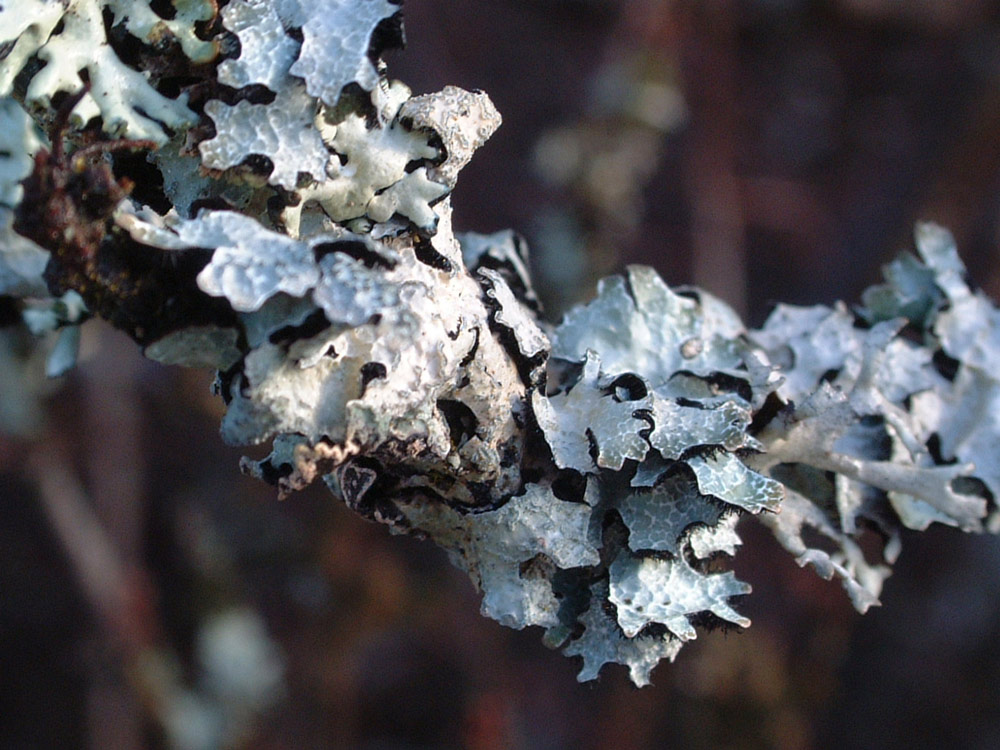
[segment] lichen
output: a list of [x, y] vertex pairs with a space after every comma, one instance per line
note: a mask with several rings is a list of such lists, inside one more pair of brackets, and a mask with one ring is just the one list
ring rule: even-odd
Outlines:
[[284, 23], [281, 16], [282, 9], [269, 0], [233, 0], [222, 9], [222, 24], [236, 35], [240, 43], [240, 57], [223, 60], [218, 66], [218, 79], [220, 83], [236, 88], [257, 84], [265, 86], [279, 95], [288, 84], [287, 75], [299, 51], [300, 44], [287, 33], [292, 19]]
[[684, 641], [696, 638], [696, 632], [688, 617], [703, 612], [710, 612], [720, 618], [744, 627], [751, 625], [749, 619], [736, 612], [728, 603], [729, 598], [750, 593], [750, 586], [737, 580], [732, 572], [705, 574], [697, 572], [682, 559], [663, 560], [651, 557], [638, 558], [628, 554], [621, 554], [609, 568], [610, 584], [609, 601], [616, 606], [618, 623], [626, 637], [634, 637], [651, 623], [662, 623], [677, 637]]
[[17, 102], [10, 98], [0, 98], [0, 294], [21, 297], [47, 296], [48, 292], [42, 275], [50, 254], [30, 240], [13, 231], [14, 209], [22, 198], [23, 190], [20, 183], [32, 170], [34, 154], [42, 145], [30, 119]]
[[482, 613], [518, 630], [528, 625], [557, 626], [559, 604], [552, 589], [551, 574], [527, 575], [521, 572], [522, 564], [542, 556], [557, 568], [568, 569], [596, 565], [600, 558], [589, 532], [590, 509], [587, 505], [558, 500], [548, 488], [528, 484], [523, 495], [511, 498], [501, 509], [475, 514], [461, 514], [440, 504], [424, 503], [401, 506], [408, 523], [426, 533], [450, 553], [454, 562], [468, 571], [484, 593]]
[[600, 360], [595, 352], [589, 350], [585, 353], [583, 372], [579, 381], [566, 392], [548, 397], [536, 391], [531, 398], [536, 418], [547, 440], [556, 464], [560, 468], [570, 468], [580, 472], [593, 472], [600, 468], [622, 469], [625, 459], [642, 460], [649, 449], [649, 444], [640, 433], [650, 425], [636, 413], [649, 407], [648, 400], [621, 400], [602, 386], [600, 379]]
[[36, 57], [46, 64], [31, 76], [24, 97], [25, 104], [43, 110], [51, 107], [52, 98], [59, 92], [73, 93], [86, 84], [80, 71], [86, 71], [89, 90], [72, 111], [79, 124], [84, 124], [94, 117], [102, 117], [104, 132], [134, 139], [147, 139], [164, 144], [168, 138], [166, 129], [178, 129], [195, 124], [198, 118], [187, 106], [187, 94], [171, 99], [158, 92], [143, 73], [125, 64], [109, 44], [102, 15], [105, 8], [112, 13], [111, 27], [124, 23], [127, 30], [143, 42], [154, 44], [164, 38], [176, 39], [184, 53], [194, 61], [205, 62], [216, 55], [216, 44], [198, 39], [194, 32], [194, 21], [210, 19], [216, 10], [213, 2], [195, 0], [179, 4], [177, 17], [170, 22], [158, 17], [145, 2], [124, 0], [69, 0], [65, 3], [40, 0], [15, 0], [0, 7], [0, 44], [9, 43], [13, 46], [0, 64], [0, 95], [10, 95], [17, 76], [32, 56]]
[[305, 179], [324, 180], [331, 157], [314, 125], [317, 108], [302, 84], [291, 84], [280, 88], [276, 100], [271, 104], [252, 104], [244, 100], [230, 106], [214, 99], [206, 103], [205, 112], [214, 122], [217, 134], [214, 138], [202, 142], [199, 147], [203, 165], [209, 168], [223, 170], [240, 165], [247, 156], [252, 154], [268, 157], [273, 167], [268, 179], [271, 184], [294, 190], [303, 174]]
[[[80, 124], [97, 115], [110, 136], [147, 137], [161, 147], [148, 161], [163, 179], [163, 213], [126, 198], [126, 184], [94, 150], [72, 153], [73, 137], [46, 153], [27, 113], [9, 98], [0, 103], [0, 294], [44, 297], [16, 307], [37, 331], [63, 331], [50, 373], [69, 365], [85, 299], [159, 361], [218, 368], [215, 388], [226, 404], [221, 435], [238, 446], [270, 442], [270, 454], [241, 466], [286, 494], [319, 480], [353, 511], [402, 533], [424, 535], [443, 547], [482, 592], [482, 612], [510, 627], [546, 627], [546, 642], [584, 659], [580, 679], [595, 679], [605, 663], [621, 663], [640, 686], [661, 658], [673, 659], [702, 623], [749, 626], [736, 607], [751, 588], [724, 568], [741, 544], [738, 523], [761, 522], [799, 563], [840, 582], [861, 612], [876, 604], [900, 547], [901, 531], [941, 523], [972, 531], [1000, 527], [995, 498], [1000, 496], [1000, 312], [986, 297], [969, 289], [950, 235], [928, 224], [917, 230], [917, 252], [887, 266], [885, 282], [862, 295], [863, 308], [779, 306], [759, 331], [748, 330], [728, 306], [699, 289], [670, 289], [652, 269], [636, 266], [599, 284], [596, 299], [570, 310], [555, 327], [541, 320], [524, 241], [511, 232], [454, 235], [450, 197], [460, 171], [501, 122], [487, 95], [451, 87], [421, 97], [386, 77], [378, 56], [399, 39], [399, 6], [383, 0], [233, 0], [224, 6], [217, 38], [203, 39], [216, 6], [202, 0], [175, 4], [175, 18], [161, 20], [145, 2], [123, 0], [16, 1], [0, 10], [0, 42], [11, 43], [0, 68], [0, 94], [7, 94], [32, 55], [46, 64], [24, 79], [24, 102], [41, 125], [63, 122], [52, 96], [81, 89], [84, 70], [92, 86], [73, 111]], [[158, 74], [126, 66], [112, 48], [123, 33], [164, 51], [156, 70], [180, 69], [200, 94], [204, 117], [158, 92]], [[60, 195], [59, 232], [40, 233], [43, 249], [14, 233], [12, 220], [49, 205], [44, 185]], [[72, 220], [89, 191], [101, 208], [85, 215], [88, 242]], [[54, 252], [49, 286], [72, 291], [50, 298], [40, 272], [49, 250]], [[884, 546], [862, 551], [859, 535], [874, 527]], [[39, 194], [23, 201], [21, 179]], [[110, 43], [101, 18], [110, 9]]]
[[303, 40], [301, 51], [290, 69], [291, 74], [304, 79], [310, 95], [331, 106], [336, 104], [343, 88], [350, 83], [357, 83], [363, 90], [370, 91], [378, 84], [378, 73], [369, 56], [374, 30], [384, 21], [400, 12], [400, 6], [386, 0], [289, 0], [281, 4], [289, 25], [302, 30]]
[[610, 376], [632, 372], [642, 374], [654, 388], [661, 387], [679, 370], [701, 375], [738, 368], [742, 363], [737, 337], [745, 330], [733, 311], [706, 293], [700, 291], [696, 299], [673, 292], [651, 268], [636, 266], [629, 269], [627, 278], [613, 277], [599, 282], [597, 298], [589, 304], [570, 311], [559, 328], [553, 347], [552, 356], [579, 362], [588, 348], [600, 353], [602, 372]]

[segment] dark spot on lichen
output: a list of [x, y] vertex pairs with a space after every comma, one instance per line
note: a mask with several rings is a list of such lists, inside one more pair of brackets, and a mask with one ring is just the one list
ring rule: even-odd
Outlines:
[[452, 445], [458, 448], [475, 434], [478, 427], [478, 420], [472, 410], [465, 404], [458, 400], [446, 399], [440, 399], [435, 403], [438, 409], [444, 417], [449, 427]]
[[362, 385], [361, 391], [363, 396], [368, 386], [373, 380], [386, 378], [387, 372], [386, 366], [380, 362], [372, 361], [364, 364], [361, 369]]
[[328, 328], [330, 324], [322, 310], [315, 310], [307, 316], [303, 322], [297, 325], [285, 326], [271, 333], [268, 338], [269, 342], [273, 344], [287, 343], [298, 340], [313, 338]]
[[414, 252], [417, 260], [435, 269], [450, 273], [454, 270], [453, 264], [444, 256], [435, 249], [429, 239], [421, 236], [417, 236], [414, 242]]
[[344, 240], [340, 241], [319, 243], [312, 248], [317, 261], [329, 254], [334, 252], [341, 253], [360, 262], [370, 269], [378, 268], [388, 270], [395, 268], [395, 263], [378, 252], [361, 240]]
[[571, 469], [564, 469], [559, 472], [553, 481], [551, 487], [553, 494], [560, 500], [571, 502], [582, 502], [586, 491], [587, 483], [586, 477], [581, 473]]

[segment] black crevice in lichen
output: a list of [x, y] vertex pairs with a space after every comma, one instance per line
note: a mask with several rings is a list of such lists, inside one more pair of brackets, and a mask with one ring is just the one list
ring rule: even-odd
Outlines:
[[656, 427], [652, 412], [647, 409], [636, 409], [631, 414], [633, 419], [644, 421], [647, 426], [638, 430], [638, 435], [649, 444], [651, 449], [650, 436]]
[[361, 240], [343, 240], [319, 243], [313, 247], [314, 257], [318, 261], [327, 254], [338, 252], [357, 260], [370, 269], [380, 268], [386, 270], [391, 270], [395, 267], [395, 263], [378, 252]]
[[557, 615], [560, 623], [568, 628], [567, 640], [579, 637], [584, 632], [584, 626], [578, 620], [589, 607], [591, 600], [590, 587], [592, 576], [589, 570], [579, 569], [567, 569], [557, 568], [552, 577], [551, 583], [554, 594], [559, 601], [559, 607]]
[[164, 179], [159, 169], [147, 159], [147, 153], [140, 151], [125, 151], [113, 154], [113, 172], [120, 180], [126, 176], [134, 185], [131, 191], [131, 197], [140, 204], [148, 206], [161, 215], [166, 214], [171, 208], [173, 204], [164, 192]]
[[19, 300], [7, 295], [0, 295], [0, 328], [17, 325], [22, 322], [21, 309], [21, 304]]
[[517, 425], [524, 435], [524, 447], [522, 467], [522, 478], [526, 481], [538, 481], [528, 479], [528, 471], [535, 472], [539, 479], [545, 476], [550, 476], [554, 463], [551, 447], [546, 439], [543, 431], [538, 424], [533, 410], [530, 406], [532, 398], [533, 387], [526, 391], [524, 403], [526, 407], [522, 410], [514, 410], [513, 415]]
[[[420, 132], [427, 138], [427, 145], [436, 151], [436, 156], [429, 158], [421, 158], [412, 160], [407, 163], [404, 168], [404, 172], [409, 174], [422, 167], [433, 167], [441, 164], [447, 159], [447, 150], [439, 134], [435, 131], [424, 128], [420, 128]], [[411, 118], [400, 118], [399, 123], [408, 130], [413, 131], [413, 124]]]
[[[519, 377], [523, 384], [528, 387], [544, 387], [546, 376], [545, 364], [549, 355], [549, 350], [544, 350], [531, 357], [527, 357], [521, 353], [517, 337], [512, 329], [496, 321], [497, 314], [501, 309], [500, 303], [490, 295], [484, 293], [482, 299], [489, 310], [488, 323], [491, 332], [507, 353], [517, 369]], [[489, 280], [479, 277], [481, 282], [490, 285]]]
[[[402, 488], [397, 488], [395, 479], [385, 472], [383, 467], [376, 461], [363, 457], [352, 459], [350, 466], [340, 470], [341, 491], [348, 506], [364, 518], [381, 523], [407, 525], [403, 515], [395, 503], [393, 498], [402, 498], [405, 494]], [[345, 470], [348, 474], [346, 486], [344, 480]], [[357, 485], [352, 487], [355, 481], [351, 476], [353, 472]]]
[[461, 401], [453, 399], [439, 399], [436, 403], [437, 408], [444, 418], [449, 427], [451, 441], [453, 446], [459, 447], [476, 434], [479, 425], [479, 421], [470, 407]]
[[937, 465], [944, 465], [954, 463], [954, 460], [945, 460], [943, 456], [941, 444], [941, 439], [939, 434], [935, 432], [927, 439], [926, 446], [931, 457]]
[[[213, 17], [209, 19], [196, 21], [194, 25], [195, 36], [202, 40], [210, 40], [218, 36], [224, 28], [222, 21], [221, 13], [216, 12]], [[220, 9], [228, 3], [228, 0], [221, 0], [217, 2], [217, 9]]]
[[750, 435], [755, 436], [775, 418], [779, 415], [786, 406], [786, 404], [775, 392], [771, 392], [767, 396], [761, 407], [753, 415], [747, 430]]
[[269, 342], [277, 345], [314, 337], [330, 327], [330, 323], [322, 310], [315, 310], [307, 316], [303, 322], [297, 325], [285, 326], [271, 333], [268, 338]]
[[171, 0], [149, 0], [150, 9], [161, 18], [168, 20], [173, 20], [176, 16], [176, 9]]
[[262, 84], [251, 84], [237, 90], [241, 99], [253, 105], [268, 105], [274, 103], [277, 94]]
[[223, 400], [224, 404], [228, 405], [233, 400], [232, 385], [237, 376], [241, 375], [244, 369], [244, 360], [242, 358], [227, 370], [218, 372], [216, 381], [214, 386], [215, 390]]
[[372, 129], [381, 125], [378, 109], [372, 101], [372, 95], [353, 80], [344, 86], [340, 92], [340, 96], [335, 106], [326, 110], [325, 117], [327, 122], [334, 124], [342, 122], [348, 115], [353, 114], [364, 118], [368, 129]]
[[520, 442], [516, 438], [512, 438], [499, 445], [499, 451], [500, 455], [499, 464], [501, 468], [508, 468], [520, 464], [521, 458]]
[[824, 371], [819, 378], [818, 383], [833, 383], [836, 379], [840, 372], [840, 368], [831, 368]]
[[548, 351], [543, 351], [530, 358], [524, 356], [521, 352], [515, 335], [512, 330], [496, 323], [491, 316], [489, 323], [492, 332], [509, 355], [517, 370], [521, 382], [528, 387], [539, 387], [544, 388], [546, 379], [545, 363], [548, 355]]
[[225, 60], [232, 60], [239, 59], [242, 54], [242, 44], [236, 34], [227, 29], [223, 28], [218, 36], [219, 48], [218, 62]]
[[[31, 81], [38, 72], [47, 64], [36, 54], [29, 57], [25, 62], [19, 73], [15, 76], [12, 87], [14, 97], [18, 100], [23, 102], [28, 87]], [[59, 103], [57, 99], [58, 93], [52, 97], [51, 108], [53, 111], [58, 109]], [[57, 36], [62, 22], [61, 20], [50, 36]]]
[[414, 253], [417, 260], [433, 268], [450, 274], [454, 271], [454, 267], [450, 260], [443, 255], [434, 248], [430, 239], [421, 235], [417, 235], [414, 240]]
[[300, 204], [302, 200], [301, 196], [297, 193], [288, 191], [280, 186], [273, 186], [275, 193], [268, 198], [266, 205], [267, 216], [277, 231], [287, 233], [282, 214], [286, 208], [296, 206]]
[[244, 171], [263, 179], [269, 178], [274, 169], [274, 163], [269, 157], [261, 154], [252, 153], [244, 157], [239, 164], [234, 168], [238, 171]]
[[[487, 251], [482, 253], [478, 258], [476, 264], [472, 270], [476, 271], [480, 268], [487, 268], [493, 270], [501, 275], [516, 298], [536, 314], [541, 314], [542, 306], [530, 284], [530, 280], [521, 275], [513, 262], [506, 258], [499, 257]], [[515, 233], [512, 238], [515, 252], [526, 268], [528, 264], [526, 245], [524, 238]]]
[[471, 364], [474, 359], [480, 344], [480, 328], [476, 325], [473, 329], [474, 339], [472, 346], [459, 363], [459, 368], [464, 368]]
[[[731, 392], [736, 393], [739, 397], [748, 402], [752, 402], [753, 398], [753, 390], [749, 383], [741, 377], [734, 376], [719, 372], [714, 372], [703, 379], [723, 392]], [[688, 371], [680, 371], [695, 377], [699, 377], [696, 374]]]
[[294, 470], [292, 464], [285, 462], [276, 465], [271, 462], [269, 458], [258, 463], [261, 479], [268, 484], [274, 486], [278, 485], [279, 481], [291, 475]]
[[604, 512], [601, 522], [601, 545], [599, 549], [601, 573], [603, 578], [607, 574], [607, 570], [622, 551], [628, 549], [627, 545], [629, 534], [629, 530], [617, 509], [611, 508]]
[[556, 385], [544, 394], [550, 396], [563, 392], [567, 392], [578, 383], [582, 375], [585, 361], [575, 362], [556, 357], [552, 357], [547, 360], [546, 367], [547, 379], [546, 386]]
[[594, 464], [597, 465], [600, 452], [598, 442], [594, 433], [591, 428], [587, 427], [585, 431], [585, 434], [588, 440], [588, 453]]
[[378, 483], [379, 478], [384, 472], [380, 464], [373, 459], [366, 457], [358, 457], [347, 462], [335, 471], [341, 494], [348, 507], [357, 510], [364, 506], [365, 498], [368, 494]]
[[361, 385], [361, 397], [364, 397], [367, 387], [373, 380], [386, 378], [387, 372], [386, 366], [380, 362], [372, 361], [364, 364], [361, 369], [362, 384]]
[[[648, 393], [648, 388], [646, 382], [639, 376], [633, 373], [625, 373], [615, 378], [609, 385], [604, 388], [604, 395], [611, 395], [616, 402], [621, 403], [627, 401], [639, 401], [646, 397]], [[619, 388], [624, 392], [624, 398], [619, 393]]]
[[961, 365], [960, 361], [947, 355], [942, 349], [938, 349], [933, 353], [932, 363], [939, 374], [950, 382], [954, 380]]
[[583, 502], [588, 480], [585, 475], [573, 469], [563, 469], [558, 472], [551, 485], [551, 491], [558, 499], [569, 502]]
[[973, 476], [960, 476], [953, 478], [950, 484], [952, 490], [957, 493], [966, 495], [982, 497], [987, 500], [988, 504], [994, 508], [996, 505], [996, 499], [985, 483], [980, 478]]
[[[472, 496], [474, 501], [472, 505], [467, 507], [481, 511], [487, 508], [493, 509], [499, 507], [498, 502], [493, 493], [493, 485], [491, 482], [469, 481], [464, 483], [464, 485]], [[451, 501], [450, 504], [457, 509], [465, 503]]]

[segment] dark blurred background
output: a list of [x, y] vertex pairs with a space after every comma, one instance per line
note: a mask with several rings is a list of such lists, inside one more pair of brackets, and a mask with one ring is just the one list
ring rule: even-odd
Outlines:
[[[82, 366], [57, 383], [38, 385], [39, 358], [12, 334], [0, 346], [0, 748], [356, 748], [384, 750], [538, 748], [1000, 748], [1000, 541], [939, 528], [908, 536], [879, 608], [859, 617], [839, 587], [800, 569], [764, 532], [748, 525], [735, 570], [755, 587], [743, 608], [755, 623], [745, 634], [707, 633], [653, 673], [654, 686], [635, 690], [619, 667], [606, 667], [598, 682], [577, 684], [578, 662], [543, 648], [538, 631], [512, 632], [478, 615], [478, 595], [439, 549], [363, 522], [316, 488], [278, 503], [272, 490], [239, 475], [240, 450], [225, 448], [216, 434], [222, 406], [209, 392], [211, 374], [156, 366], [108, 327], [91, 322], [85, 329]], [[696, 283], [728, 300], [756, 326], [774, 302], [853, 301], [909, 239], [914, 221], [934, 218], [954, 231], [974, 281], [996, 297], [1000, 289], [1000, 9], [988, 0], [576, 0], [408, 0], [405, 10], [409, 47], [389, 58], [390, 73], [422, 94], [452, 84], [489, 91], [506, 121], [461, 176], [454, 197], [458, 229], [488, 232], [511, 226], [529, 238], [539, 289], [551, 316], [592, 294], [594, 280], [631, 263], [654, 264], [671, 284]]]

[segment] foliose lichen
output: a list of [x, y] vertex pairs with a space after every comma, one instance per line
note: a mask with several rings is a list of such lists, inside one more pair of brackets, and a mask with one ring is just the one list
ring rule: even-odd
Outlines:
[[[443, 546], [483, 593], [483, 613], [511, 627], [542, 626], [547, 644], [583, 658], [580, 680], [594, 679], [605, 663], [623, 663], [638, 686], [705, 623], [737, 628], [750, 623], [736, 608], [751, 587], [721, 567], [740, 547], [737, 522], [762, 522], [797, 560], [826, 578], [837, 577], [860, 612], [875, 604], [899, 550], [900, 530], [942, 523], [971, 531], [998, 528], [1000, 417], [1000, 314], [992, 302], [969, 288], [949, 234], [929, 224], [917, 228], [917, 252], [887, 267], [885, 284], [865, 293], [862, 308], [779, 306], [760, 330], [747, 330], [732, 309], [703, 291], [669, 288], [650, 268], [636, 267], [600, 283], [595, 300], [570, 310], [556, 327], [542, 320], [523, 241], [512, 233], [454, 235], [450, 199], [461, 169], [501, 122], [486, 94], [452, 88], [419, 97], [386, 77], [379, 54], [401, 40], [398, 5], [382, 0], [231, 0], [219, 14], [211, 2], [181, 3], [168, 21], [139, 0], [15, 0], [0, 10], [0, 41], [11, 45], [0, 65], [0, 96], [12, 93], [43, 124], [56, 118], [54, 95], [77, 91], [87, 70], [91, 89], [74, 108], [78, 126], [99, 115], [105, 134], [155, 141], [151, 164], [163, 178], [160, 212], [129, 197], [108, 213], [85, 252], [102, 287], [98, 312], [127, 330], [154, 360], [217, 368], [216, 390], [226, 404], [222, 438], [240, 446], [270, 442], [271, 455], [242, 467], [286, 493], [320, 480], [351, 509], [400, 533], [421, 534]], [[23, 108], [8, 97], [0, 108], [0, 294], [31, 297], [83, 285], [56, 263], [41, 277], [46, 251], [12, 232], [13, 218], [28, 211], [17, 183], [39, 167], [30, 156], [42, 146]], [[155, 47], [184, 70], [199, 102], [160, 92], [158, 74], [125, 65], [115, 51], [124, 34]], [[862, 552], [858, 536], [874, 528], [883, 544], [877, 561]], [[32, 56], [45, 65], [19, 78]], [[110, 38], [101, 19], [110, 10]]]

